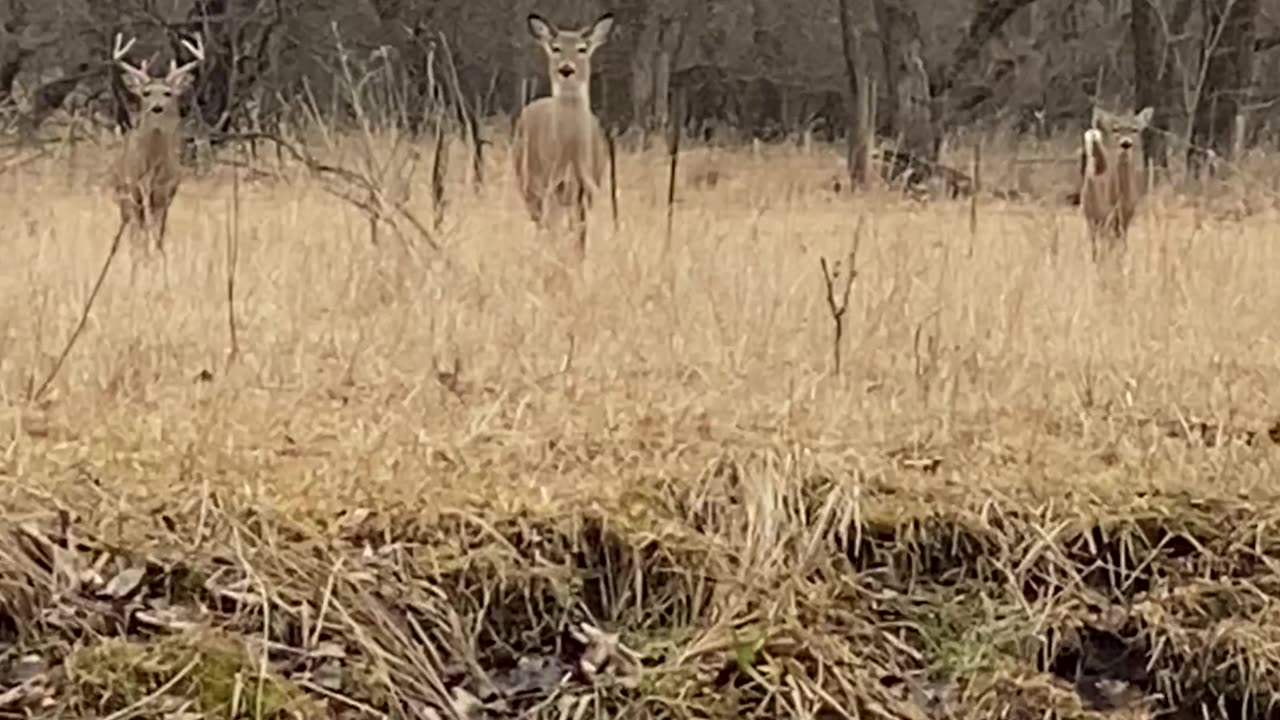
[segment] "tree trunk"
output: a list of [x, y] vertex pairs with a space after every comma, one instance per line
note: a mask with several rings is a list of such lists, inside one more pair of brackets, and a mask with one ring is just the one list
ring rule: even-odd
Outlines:
[[597, 104], [600, 121], [611, 128], [643, 127], [644, 117], [635, 117], [636, 105], [634, 97], [636, 86], [633, 63], [638, 51], [641, 30], [647, 25], [652, 4], [641, 0], [608, 0], [600, 4], [600, 9], [611, 11], [615, 17], [615, 31], [593, 59], [592, 100]]
[[0, 105], [4, 105], [11, 101], [13, 88], [17, 77], [21, 70], [24, 56], [7, 48], [0, 49]]
[[[204, 35], [203, 39], [206, 58], [199, 67], [196, 88], [192, 94], [197, 114], [206, 126], [217, 131], [225, 131], [228, 127], [233, 106], [240, 98], [235, 97], [232, 39], [228, 37], [228, 23], [225, 19], [231, 10], [229, 0], [198, 0], [192, 5], [187, 18], [191, 30], [199, 29]], [[180, 62], [185, 62], [180, 53], [180, 45], [172, 42], [174, 57]]]
[[982, 50], [1018, 10], [1033, 4], [1037, 0], [979, 0], [977, 9], [963, 37], [953, 53], [950, 62], [944, 67], [930, 87], [931, 108], [935, 129], [935, 137], [931, 160], [936, 160], [940, 142], [946, 130], [945, 126], [949, 111], [946, 105], [948, 96], [964, 70], [978, 58]]
[[865, 186], [868, 174], [869, 149], [866, 144], [868, 134], [865, 127], [866, 117], [860, 91], [858, 54], [851, 0], [838, 0], [838, 6], [844, 62], [849, 90], [847, 101], [848, 125], [848, 170], [852, 189], [856, 190]]
[[1205, 43], [1203, 52], [1204, 84], [1194, 111], [1191, 144], [1187, 154], [1188, 168], [1193, 175], [1198, 175], [1204, 166], [1206, 150], [1212, 150], [1219, 158], [1231, 158], [1235, 120], [1250, 90], [1250, 80], [1253, 74], [1253, 49], [1258, 5], [1257, 0], [1205, 0], [1203, 7], [1205, 20]]
[[1167, 68], [1167, 62], [1162, 62], [1158, 46], [1159, 17], [1153, 3], [1157, 0], [1133, 0], [1131, 16], [1131, 29], [1134, 51], [1136, 112], [1148, 106], [1153, 108], [1152, 125], [1142, 131], [1142, 140], [1145, 166], [1168, 168], [1168, 155], [1164, 132], [1168, 127], [1168, 115], [1169, 103], [1165, 89], [1164, 74]]
[[889, 5], [890, 0], [873, 0], [883, 64], [883, 89], [889, 101], [882, 106], [880, 113], [881, 117], [875, 119], [875, 125], [889, 136], [896, 138], [900, 133], [898, 109], [902, 102], [899, 86], [899, 51], [901, 40], [896, 23]]

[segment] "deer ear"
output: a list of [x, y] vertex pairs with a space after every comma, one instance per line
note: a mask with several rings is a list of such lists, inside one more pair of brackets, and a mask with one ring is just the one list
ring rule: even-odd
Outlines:
[[141, 96], [145, 86], [144, 82], [137, 76], [130, 72], [124, 72], [121, 76], [123, 84], [128, 91], [135, 95]]
[[606, 13], [596, 20], [585, 33], [588, 39], [589, 44], [593, 50], [606, 42], [614, 22], [613, 13]]
[[1142, 109], [1135, 117], [1136, 120], [1140, 128], [1145, 128], [1149, 126], [1153, 117], [1153, 108], [1149, 106]]
[[550, 42], [557, 33], [556, 28], [549, 22], [536, 13], [531, 13], [527, 19], [527, 24], [530, 32], [533, 37], [540, 42], [546, 43]]
[[1102, 129], [1104, 125], [1108, 123], [1110, 119], [1110, 115], [1105, 111], [1095, 106], [1092, 110], [1092, 116], [1090, 122], [1090, 127], [1093, 128]]
[[172, 90], [175, 96], [180, 95], [187, 91], [193, 85], [194, 77], [190, 72], [179, 74], [172, 82]]

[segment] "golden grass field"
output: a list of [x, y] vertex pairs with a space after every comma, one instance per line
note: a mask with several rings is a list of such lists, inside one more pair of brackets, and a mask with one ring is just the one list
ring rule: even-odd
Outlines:
[[[1144, 202], [1119, 268], [1094, 267], [1077, 210], [1060, 202], [1074, 166], [1038, 170], [1038, 197], [1015, 203], [980, 195], [973, 235], [968, 201], [914, 202], [881, 190], [858, 197], [828, 189], [840, 167], [839, 152], [692, 150], [681, 177], [717, 173], [715, 186], [682, 184], [669, 253], [665, 249], [667, 160], [660, 150], [619, 155], [619, 228], [599, 202], [584, 265], [567, 264], [569, 240], [534, 235], [499, 144], [481, 191], [454, 177], [438, 253], [384, 231], [373, 246], [365, 217], [295, 169], [275, 178], [220, 166], [185, 183], [171, 212], [167, 277], [153, 263], [130, 284], [130, 254], [122, 249], [67, 361], [43, 397], [30, 400], [71, 333], [116, 229], [117, 209], [98, 186], [105, 149], [46, 159], [0, 175], [0, 394], [0, 717], [368, 717], [891, 718], [1280, 717], [1270, 704], [1280, 692], [1280, 547], [1275, 438], [1280, 394], [1277, 210], [1263, 184], [1240, 180], [1202, 194], [1160, 189]], [[858, 241], [840, 374], [832, 372], [832, 329], [819, 260], [844, 258]], [[234, 241], [237, 355], [229, 357], [228, 244]], [[433, 215], [423, 168], [409, 206], [423, 219]], [[998, 153], [988, 153], [991, 182], [1015, 182]], [[583, 623], [620, 635], [572, 639]]]

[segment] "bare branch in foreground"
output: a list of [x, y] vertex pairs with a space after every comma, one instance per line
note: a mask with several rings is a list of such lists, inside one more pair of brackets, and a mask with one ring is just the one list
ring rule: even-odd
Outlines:
[[[857, 275], [856, 262], [861, 236], [860, 227], [855, 236], [854, 245], [847, 259], [847, 267], [842, 267], [840, 260], [830, 265], [825, 256], [820, 258], [820, 265], [823, 275], [826, 299], [834, 330], [833, 347], [834, 374], [839, 375], [842, 367], [842, 349], [844, 334], [844, 319], [846, 314], [850, 292]], [[843, 282], [843, 288], [838, 297], [836, 287]]]
[[126, 223], [123, 219], [119, 225], [95, 283], [84, 305], [78, 322], [48, 374], [29, 399], [32, 403], [38, 401], [53, 383], [82, 332], [87, 322], [88, 317], [104, 282], [114, 258], [118, 252], [122, 236], [126, 227]]

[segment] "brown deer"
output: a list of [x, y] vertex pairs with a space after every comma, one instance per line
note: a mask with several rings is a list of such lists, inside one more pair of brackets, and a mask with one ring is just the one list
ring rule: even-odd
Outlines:
[[540, 228], [548, 214], [550, 200], [562, 208], [575, 207], [577, 219], [579, 252], [585, 254], [587, 213], [601, 184], [608, 152], [602, 126], [590, 109], [591, 56], [607, 39], [613, 23], [612, 14], [606, 13], [589, 26], [575, 31], [559, 29], [535, 13], [527, 17], [528, 29], [546, 53], [552, 91], [550, 96], [536, 99], [523, 108], [515, 124], [513, 144], [513, 157], [518, 185], [530, 216]]
[[1084, 163], [1080, 202], [1088, 228], [1093, 259], [1097, 260], [1102, 252], [1118, 248], [1123, 249], [1127, 243], [1127, 232], [1135, 214], [1138, 197], [1138, 167], [1141, 155], [1140, 132], [1149, 125], [1153, 114], [1152, 108], [1147, 107], [1135, 114], [1113, 114], [1095, 107], [1090, 128], [1084, 134], [1083, 159]]
[[193, 43], [183, 39], [180, 44], [196, 59], [181, 66], [173, 59], [165, 78], [153, 78], [148, 71], [149, 60], [133, 65], [124, 59], [137, 38], [124, 42], [117, 33], [112, 58], [124, 72], [124, 85], [140, 102], [134, 130], [126, 139], [123, 151], [113, 168], [114, 189], [122, 224], [147, 235], [143, 251], [149, 255], [153, 247], [163, 255], [168, 211], [182, 179], [178, 134], [180, 97], [192, 86], [193, 72], [205, 58], [203, 43], [198, 33]]

